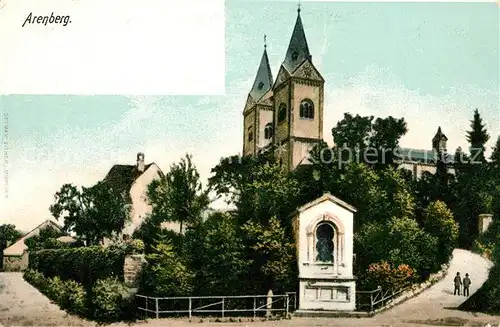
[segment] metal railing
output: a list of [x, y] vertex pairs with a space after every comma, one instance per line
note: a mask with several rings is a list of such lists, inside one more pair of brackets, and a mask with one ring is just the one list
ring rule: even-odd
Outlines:
[[[376, 310], [382, 308], [395, 298], [396, 298], [402, 293], [413, 286], [409, 284], [399, 288], [395, 288], [383, 289], [380, 285], [377, 289], [369, 291], [356, 291], [357, 305], [357, 310], [362, 311], [374, 312]], [[363, 300], [367, 298], [367, 302]]]
[[295, 292], [286, 292], [288, 293], [277, 295], [254, 295], [232, 296], [203, 296], [181, 297], [154, 297], [142, 295], [135, 295], [136, 299], [142, 299], [143, 303], [138, 305], [137, 309], [144, 312], [147, 318], [149, 314], [154, 314], [154, 317], [158, 319], [163, 314], [187, 315], [191, 319], [193, 315], [204, 315], [214, 313], [221, 314], [222, 318], [228, 315], [233, 315], [237, 313], [248, 315], [252, 313], [254, 318], [259, 314], [264, 313], [266, 316], [274, 313], [283, 313], [286, 318], [290, 313], [296, 310], [297, 297]]

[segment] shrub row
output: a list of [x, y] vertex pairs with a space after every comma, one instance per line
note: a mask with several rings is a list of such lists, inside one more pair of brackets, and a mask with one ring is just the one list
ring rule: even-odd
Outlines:
[[127, 247], [120, 247], [116, 246], [112, 247], [104, 248], [100, 246], [92, 246], [90, 247], [52, 249], [44, 249], [30, 252], [29, 257], [29, 268], [37, 271], [41, 273], [46, 277], [58, 277], [62, 280], [72, 280], [82, 284], [86, 287], [91, 286], [98, 280], [110, 277], [123, 281], [123, 268], [125, 255], [127, 252]]
[[66, 311], [83, 317], [100, 321], [113, 321], [133, 318], [133, 313], [131, 297], [129, 291], [120, 281], [115, 278], [110, 277], [97, 280], [94, 285], [86, 290], [82, 284], [71, 280], [61, 280], [58, 276], [51, 278], [45, 277], [42, 273], [29, 269], [24, 272], [24, 279], [38, 289], [50, 299]]

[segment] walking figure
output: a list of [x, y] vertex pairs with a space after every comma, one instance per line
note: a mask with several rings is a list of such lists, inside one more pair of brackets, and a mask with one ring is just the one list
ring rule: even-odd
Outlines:
[[468, 276], [469, 276], [467, 272], [465, 275], [465, 278], [463, 280], [463, 295], [468, 297], [469, 295], [469, 287], [471, 283], [471, 281]]
[[462, 280], [461, 279], [460, 274], [458, 271], [457, 274], [454, 279], [454, 295], [460, 295], [460, 288], [462, 284]]

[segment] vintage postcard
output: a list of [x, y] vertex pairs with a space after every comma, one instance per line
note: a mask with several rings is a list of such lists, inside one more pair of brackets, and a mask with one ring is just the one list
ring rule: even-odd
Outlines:
[[93, 326], [98, 324], [172, 326], [209, 325], [216, 323], [238, 326], [500, 326], [500, 81], [499, 6], [493, 2], [380, 2], [200, 0], [102, 1], [0, 1], [0, 75], [1, 152], [0, 173], [0, 326]]

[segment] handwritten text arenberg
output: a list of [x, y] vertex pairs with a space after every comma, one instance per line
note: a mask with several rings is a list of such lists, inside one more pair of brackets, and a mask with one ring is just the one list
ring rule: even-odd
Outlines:
[[44, 16], [37, 16], [30, 12], [30, 13], [22, 25], [23, 28], [27, 23], [30, 24], [42, 24], [46, 26], [48, 24], [63, 24], [61, 25], [66, 26], [71, 22], [70, 17], [69, 15], [65, 16], [54, 15], [53, 11], [48, 17], [48, 15]]

